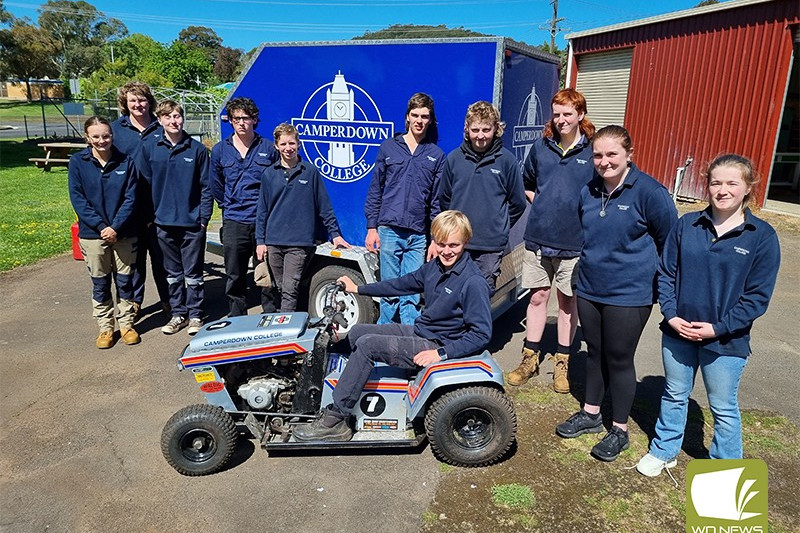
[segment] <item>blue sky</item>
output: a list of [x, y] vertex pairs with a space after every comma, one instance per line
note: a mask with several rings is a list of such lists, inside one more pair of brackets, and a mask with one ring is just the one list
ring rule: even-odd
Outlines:
[[[168, 2], [152, 0], [87, 0], [107, 15], [121, 19], [131, 32], [144, 33], [161, 42], [169, 42], [176, 38], [179, 31], [189, 25], [207, 26], [214, 29], [227, 46], [248, 50], [263, 42], [305, 41], [346, 39], [395, 24], [442, 24], [452, 27], [460, 26], [489, 34], [506, 36], [535, 45], [550, 40], [549, 32], [539, 28], [548, 24], [553, 10], [550, 0], [174, 0]], [[628, 0], [559, 0], [559, 17], [566, 18], [559, 25], [566, 30], [558, 34], [557, 43], [562, 48], [565, 44], [563, 34], [691, 8], [700, 0], [662, 0], [658, 2], [636, 2]], [[3, 3], [14, 16], [38, 19], [37, 9], [45, 2], [36, 0], [10, 0]]]

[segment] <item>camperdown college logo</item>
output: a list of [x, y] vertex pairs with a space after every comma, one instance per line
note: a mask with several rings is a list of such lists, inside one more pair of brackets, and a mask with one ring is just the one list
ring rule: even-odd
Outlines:
[[306, 158], [313, 163], [325, 178], [338, 182], [352, 182], [360, 179], [372, 171], [380, 143], [394, 136], [394, 123], [383, 121], [379, 108], [369, 94], [359, 86], [346, 81], [344, 76], [340, 71], [332, 81], [317, 88], [308, 99], [299, 118], [293, 118], [292, 123], [298, 130], [302, 143], [302, 148]]
[[525, 161], [532, 146], [536, 140], [542, 138], [544, 126], [544, 116], [542, 106], [534, 84], [520, 109], [517, 125], [513, 129], [513, 136], [512, 145], [515, 150], [518, 161]]
[[767, 496], [768, 476], [767, 465], [761, 459], [731, 460], [707, 460], [696, 459], [689, 462], [687, 469], [687, 495], [686, 528], [687, 533], [768, 533]]

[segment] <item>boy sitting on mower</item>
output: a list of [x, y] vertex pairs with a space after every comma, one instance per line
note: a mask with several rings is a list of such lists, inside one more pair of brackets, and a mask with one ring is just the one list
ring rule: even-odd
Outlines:
[[467, 217], [459, 211], [450, 210], [440, 213], [432, 222], [431, 233], [437, 257], [415, 271], [399, 278], [358, 286], [346, 275], [339, 279], [347, 292], [379, 297], [424, 294], [425, 309], [413, 325], [395, 324], [356, 324], [347, 335], [352, 352], [333, 393], [333, 403], [321, 411], [312, 423], [296, 427], [293, 434], [297, 441], [333, 440], [339, 441], [350, 440], [353, 434], [349, 418], [377, 361], [395, 367], [409, 369], [419, 369], [445, 360], [468, 356], [484, 350], [491, 338], [492, 328], [488, 285], [477, 266], [465, 252], [465, 247], [472, 235], [472, 227]]

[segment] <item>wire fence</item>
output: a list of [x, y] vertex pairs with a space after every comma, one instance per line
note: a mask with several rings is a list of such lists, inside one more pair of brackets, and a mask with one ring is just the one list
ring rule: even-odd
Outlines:
[[[28, 139], [43, 138], [81, 138], [83, 134], [83, 124], [85, 120], [94, 115], [102, 116], [112, 121], [117, 119], [119, 115], [116, 91], [110, 91], [103, 95], [98, 95], [94, 98], [71, 98], [59, 99], [43, 96], [40, 100], [29, 103], [4, 102], [0, 118], [0, 125], [5, 129], [2, 136], [24, 137]], [[189, 91], [182, 91], [166, 88], [152, 88], [156, 100], [171, 99], [180, 103], [185, 111], [184, 129], [196, 139], [210, 143], [217, 142], [220, 138], [219, 113], [224, 97], [217, 94]]]

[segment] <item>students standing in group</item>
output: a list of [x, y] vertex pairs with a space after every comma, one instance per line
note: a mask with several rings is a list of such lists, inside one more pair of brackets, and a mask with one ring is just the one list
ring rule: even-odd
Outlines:
[[[134, 159], [143, 141], [151, 137], [159, 138], [163, 133], [161, 126], [153, 113], [156, 106], [156, 101], [148, 84], [136, 81], [132, 81], [119, 88], [118, 95], [119, 118], [111, 124], [115, 147], [128, 156]], [[158, 244], [155, 227], [147, 222], [146, 217], [139, 216], [135, 249], [136, 263], [133, 273], [133, 292], [134, 312], [137, 316], [144, 302], [145, 286], [147, 275], [147, 256], [149, 252], [154, 282], [164, 311], [170, 315], [168, 284], [163, 264], [163, 255]], [[149, 200], [145, 198], [139, 198], [139, 211]]]
[[[78, 217], [80, 247], [92, 281], [93, 314], [101, 330], [95, 342], [99, 349], [111, 348], [115, 341], [115, 319], [119, 324], [121, 340], [126, 344], [137, 344], [141, 340], [134, 328], [134, 319], [132, 273], [135, 261], [136, 225], [135, 212], [137, 173], [130, 159], [114, 147], [111, 124], [104, 118], [94, 116], [85, 121], [84, 130], [89, 147], [73, 155], [70, 160], [68, 172], [69, 192], [72, 205]], [[117, 287], [118, 301], [115, 309], [111, 289], [112, 279]]]
[[[502, 145], [502, 136], [505, 126], [496, 107], [485, 101], [478, 101], [469, 106], [466, 114], [464, 131], [465, 139], [461, 146], [448, 155], [440, 184], [439, 205], [441, 210], [457, 210], [463, 212], [469, 219], [473, 226], [474, 233], [466, 249], [483, 274], [489, 285], [491, 295], [495, 290], [503, 252], [508, 242], [510, 229], [522, 215], [526, 207], [525, 195], [519, 166], [514, 155]], [[429, 259], [435, 256], [434, 244], [430, 245], [428, 254]]]
[[351, 247], [342, 237], [335, 214], [321, 176], [315, 166], [300, 159], [298, 151], [300, 147], [299, 134], [293, 125], [282, 123], [274, 129], [275, 145], [281, 158], [262, 173], [256, 225], [257, 256], [259, 260], [267, 260], [280, 294], [280, 312], [292, 312], [296, 310], [300, 283], [303, 274], [314, 255], [317, 224], [321, 220], [334, 246]]
[[[399, 277], [416, 270], [424, 263], [427, 244], [427, 231], [432, 220], [439, 212], [437, 195], [439, 182], [445, 161], [445, 153], [436, 145], [437, 129], [433, 100], [425, 93], [416, 93], [409, 99], [405, 120], [406, 132], [385, 141], [380, 146], [364, 209], [368, 230], [365, 245], [370, 252], [379, 251], [381, 279], [385, 280]], [[381, 298], [379, 324], [393, 323], [398, 316], [401, 324], [413, 324], [420, 313], [419, 294]]]
[[727, 154], [715, 158], [707, 170], [709, 205], [705, 210], [682, 216], [665, 243], [658, 275], [659, 302], [664, 319], [661, 324], [665, 385], [659, 416], [649, 451], [637, 464], [637, 470], [647, 476], [657, 476], [665, 468], [674, 467], [682, 445], [688, 410], [688, 402], [698, 368], [702, 374], [714, 423], [714, 432], [709, 454], [712, 459], [741, 459], [743, 455], [741, 417], [738, 405], [738, 386], [750, 352], [750, 331], [754, 321], [766, 311], [775, 285], [780, 261], [780, 248], [775, 229], [751, 213], [747, 207], [758, 179], [751, 161], [739, 155]]
[[565, 438], [604, 431], [600, 408], [606, 388], [610, 391], [612, 403], [612, 426], [604, 438], [591, 451], [593, 456], [604, 461], [612, 461], [629, 446], [627, 424], [637, 384], [634, 362], [636, 348], [655, 301], [654, 286], [659, 256], [669, 233], [677, 218], [677, 211], [667, 190], [653, 178], [638, 169], [632, 162], [633, 146], [628, 132], [623, 127], [612, 125], [598, 130], [592, 141], [595, 176], [582, 190], [578, 206], [584, 238], [577, 284], [578, 312], [587, 350], [585, 403], [582, 409], [556, 428], [556, 434]]
[[574, 293], [578, 269], [578, 260], [583, 243], [583, 234], [578, 208], [581, 189], [591, 180], [593, 173], [591, 137], [596, 129], [586, 116], [587, 108], [584, 96], [573, 89], [563, 89], [555, 94], [551, 102], [553, 117], [545, 126], [543, 137], [532, 146], [524, 165], [524, 183], [527, 196], [532, 202], [524, 237], [525, 249], [522, 277], [522, 287], [532, 289], [526, 316], [526, 335], [522, 350], [522, 360], [518, 368], [508, 374], [507, 380], [510, 385], [522, 385], [539, 372], [540, 344], [547, 320], [547, 306], [554, 279], [558, 306], [557, 331], [558, 346], [554, 355], [553, 387], [556, 392], [569, 393], [568, 365], [570, 350], [578, 323], [576, 297]]
[[151, 137], [143, 143], [136, 159], [152, 203], [153, 212], [148, 219], [155, 223], [159, 245], [164, 255], [164, 265], [167, 272], [172, 316], [170, 320], [161, 330], [166, 334], [173, 334], [188, 326], [187, 332], [192, 336], [202, 328], [204, 313], [203, 307], [204, 293], [203, 270], [207, 224], [212, 214], [213, 202], [209, 184], [209, 157], [207, 148], [183, 131], [184, 110], [176, 101], [164, 100], [157, 107], [156, 114], [164, 130], [163, 137]]
[[[211, 187], [214, 198], [222, 210], [223, 225], [220, 234], [223, 246], [224, 264], [227, 279], [225, 291], [229, 301], [229, 317], [247, 315], [247, 272], [250, 261], [255, 255], [256, 242], [255, 233], [257, 209], [262, 173], [279, 158], [271, 141], [258, 134], [255, 130], [259, 122], [259, 109], [251, 98], [237, 97], [230, 100], [226, 106], [228, 121], [233, 126], [234, 134], [213, 146], [211, 153]], [[270, 289], [261, 288], [262, 312], [272, 312], [276, 310]]]

